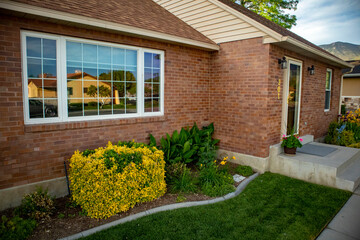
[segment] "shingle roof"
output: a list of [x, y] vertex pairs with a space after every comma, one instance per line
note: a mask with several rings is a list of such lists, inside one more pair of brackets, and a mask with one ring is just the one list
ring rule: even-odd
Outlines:
[[356, 65], [352, 70], [353, 71], [349, 72], [351, 69], [352, 68], [343, 69], [342, 73], [343, 72], [344, 74], [345, 72], [347, 77], [351, 77], [351, 75], [359, 75], [360, 73], [360, 65]]
[[13, 1], [35, 6], [74, 14], [97, 19], [130, 26], [163, 33], [185, 38], [212, 44], [216, 44], [215, 43], [160, 6], [151, 0], [69, 0], [15, 0]]
[[303, 38], [296, 34], [277, 24], [267, 19], [240, 5], [232, 2], [228, 0], [217, 0], [230, 7], [251, 18], [263, 25], [284, 36], [288, 36], [293, 38], [314, 48], [330, 55], [339, 59], [341, 59], [333, 55], [327, 51], [323, 49]]

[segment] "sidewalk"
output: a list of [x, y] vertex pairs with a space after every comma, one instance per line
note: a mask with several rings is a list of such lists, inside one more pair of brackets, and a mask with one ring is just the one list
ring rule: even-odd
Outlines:
[[321, 233], [317, 240], [360, 240], [360, 185], [354, 193], [340, 211], [328, 225], [326, 229]]

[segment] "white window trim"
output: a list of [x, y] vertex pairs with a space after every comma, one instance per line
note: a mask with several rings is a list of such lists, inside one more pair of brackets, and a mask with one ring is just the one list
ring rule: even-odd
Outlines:
[[[164, 116], [164, 55], [164, 51], [138, 47], [91, 40], [43, 33], [28, 31], [21, 31], [22, 63], [23, 94], [24, 120], [26, 125], [34, 124], [57, 123], [68, 122], [85, 121], [111, 119], [121, 119], [158, 116]], [[67, 102], [66, 51], [66, 42], [67, 40], [112, 47], [133, 50], [137, 51], [137, 77], [137, 113], [132, 113], [117, 115], [100, 115], [92, 116], [68, 117]], [[44, 38], [56, 40], [57, 79], [58, 109], [58, 117], [46, 118], [36, 118], [30, 119], [29, 109], [27, 75], [27, 60], [26, 37], [33, 37]], [[161, 58], [160, 81], [160, 112], [144, 112], [144, 52], [160, 54]]]
[[[329, 72], [330, 72], [329, 88], [329, 89], [330, 90], [326, 89], [326, 80], [325, 83], [325, 102], [326, 100], [326, 92], [330, 92], [329, 99], [329, 107], [328, 109], [324, 108], [324, 112], [329, 112], [331, 108], [331, 95], [332, 79], [333, 75], [332, 73], [332, 69], [327, 68], [326, 73]], [[326, 102], [325, 103], [326, 105]]]

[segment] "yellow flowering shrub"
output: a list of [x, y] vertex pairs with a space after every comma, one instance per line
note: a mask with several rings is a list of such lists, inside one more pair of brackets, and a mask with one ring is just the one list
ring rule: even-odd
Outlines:
[[[154, 147], [142, 146], [135, 146], [133, 147], [113, 145], [109, 142], [105, 149], [101, 147], [85, 154], [76, 151], [70, 160], [70, 184], [73, 200], [83, 208], [91, 218], [107, 218], [117, 213], [126, 211], [131, 208], [137, 203], [146, 202], [153, 200], [165, 194], [166, 190], [165, 175], [165, 164], [163, 152]], [[140, 161], [136, 161], [136, 156], [139, 156]]]
[[360, 125], [360, 108], [354, 111], [349, 111], [345, 113], [347, 114], [342, 115], [340, 118], [341, 122], [358, 123], [356, 124]]

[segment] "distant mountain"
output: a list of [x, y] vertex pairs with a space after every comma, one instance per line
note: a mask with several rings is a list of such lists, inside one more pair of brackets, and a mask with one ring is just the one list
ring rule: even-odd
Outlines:
[[340, 42], [330, 43], [332, 44], [319, 45], [319, 47], [320, 47], [334, 55], [346, 61], [355, 60], [360, 60], [360, 45], [350, 44], [352, 43]]

